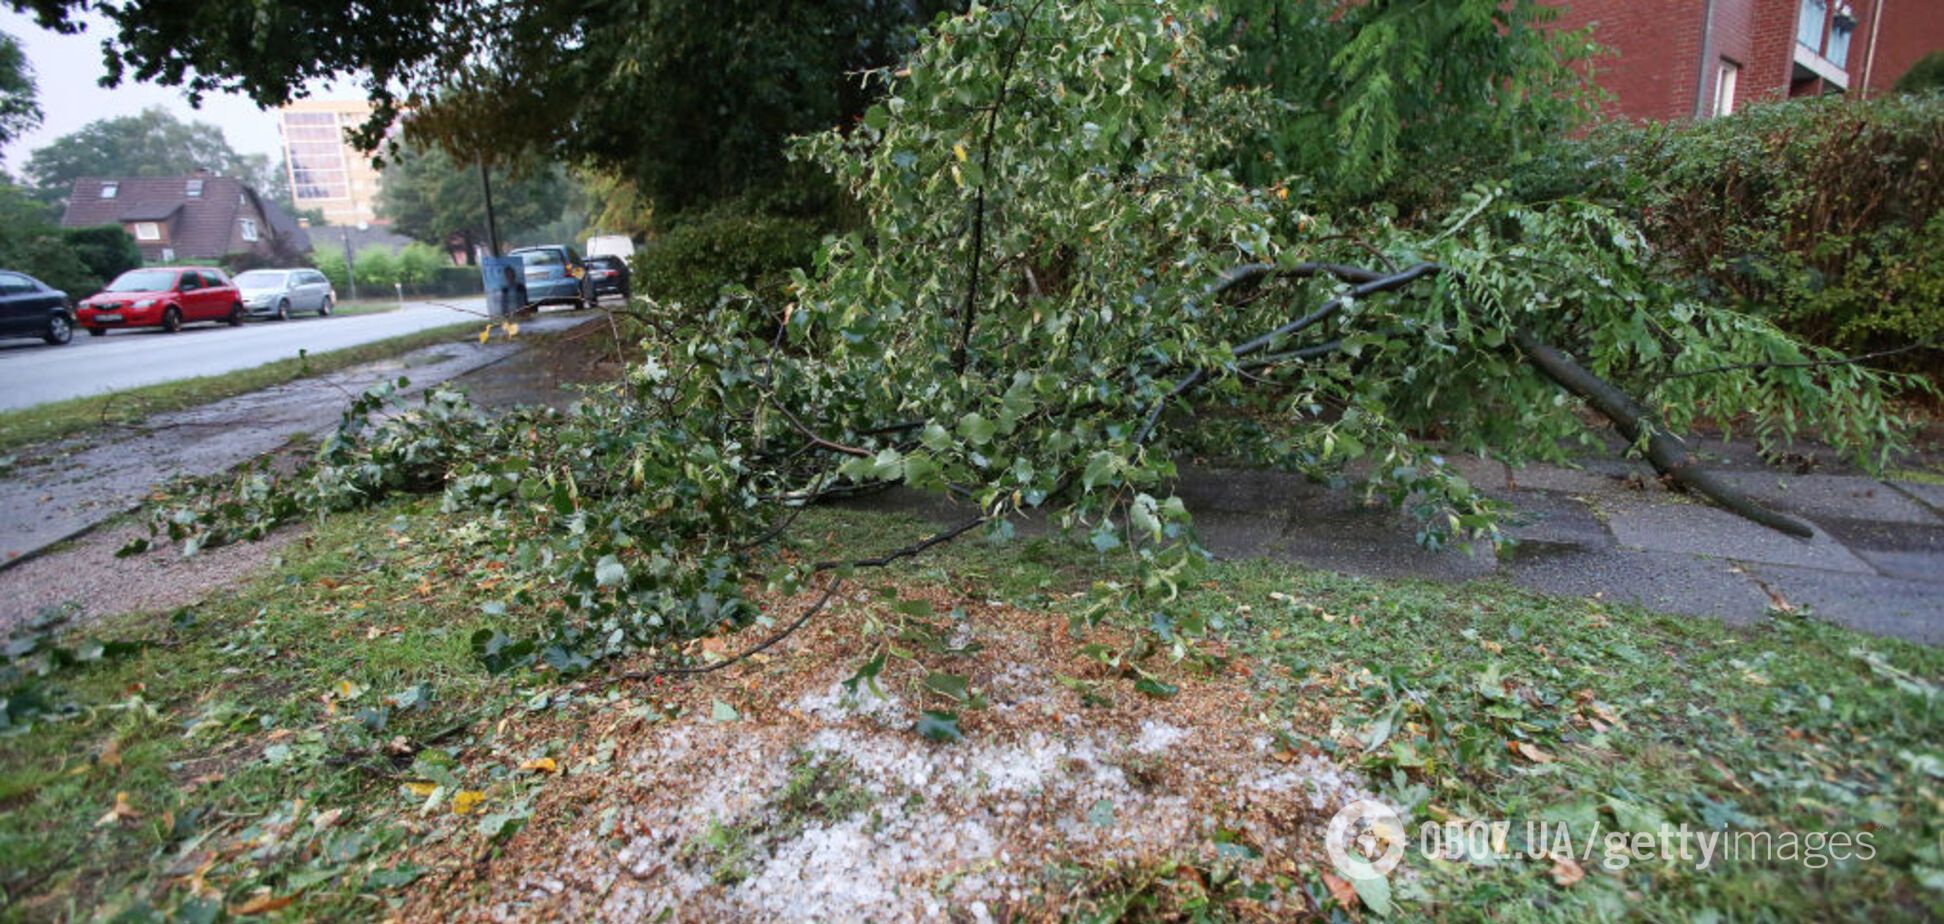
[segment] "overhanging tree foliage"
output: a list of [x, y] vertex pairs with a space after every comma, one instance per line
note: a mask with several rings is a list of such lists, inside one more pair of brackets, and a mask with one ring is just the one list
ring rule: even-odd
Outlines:
[[[902, 69], [871, 74], [888, 92], [853, 131], [826, 131], [795, 150], [826, 169], [868, 210], [868, 226], [826, 244], [785, 305], [733, 299], [703, 311], [646, 313], [646, 362], [568, 415], [533, 410], [491, 420], [448, 391], [374, 424], [382, 392], [355, 405], [310, 470], [282, 480], [262, 470], [184, 495], [180, 511], [159, 510], [156, 524], [192, 547], [254, 535], [303, 513], [362, 505], [399, 491], [442, 491], [448, 510], [477, 518], [466, 534], [511, 569], [508, 630], [474, 640], [491, 668], [542, 658], [557, 669], [754, 620], [753, 585], [823, 588], [786, 629], [813, 617], [846, 574], [973, 533], [1005, 540], [1016, 514], [1041, 509], [1103, 551], [1131, 554], [1140, 580], [1102, 591], [1092, 619], [1129, 618], [1183, 656], [1203, 616], [1173, 609], [1173, 591], [1202, 561], [1189, 514], [1170, 489], [1178, 456], [1200, 452], [1344, 479], [1420, 517], [1424, 542], [1500, 541], [1495, 508], [1441, 460], [1440, 451], [1477, 451], [1510, 461], [1563, 458], [1568, 441], [1599, 442], [1587, 408], [1610, 417], [1672, 478], [1744, 506], [1694, 474], [1676, 434], [1699, 420], [1746, 423], [1766, 443], [1808, 428], [1870, 462], [1897, 443], [1881, 404], [1895, 380], [1851, 364], [1775, 367], [1776, 360], [1836, 358], [1656, 279], [1635, 229], [1605, 210], [1569, 199], [1529, 208], [1480, 188], [1430, 231], [1328, 227], [1279, 185], [1245, 186], [1225, 167], [1242, 140], [1274, 128], [1281, 113], [1258, 92], [1228, 87], [1229, 52], [1205, 41], [1199, 21], [1164, 7], [1047, 4], [975, 10], [939, 23]], [[805, 503], [892, 482], [960, 499], [966, 517], [932, 538], [859, 563], [767, 557]]]

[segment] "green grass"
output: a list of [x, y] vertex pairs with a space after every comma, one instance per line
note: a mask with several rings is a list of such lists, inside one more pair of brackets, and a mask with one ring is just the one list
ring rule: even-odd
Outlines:
[[[488, 810], [519, 804], [523, 783], [505, 767], [467, 768], [451, 755], [491, 739], [493, 717], [528, 700], [529, 691], [478, 669], [469, 634], [485, 620], [474, 596], [493, 570], [451, 548], [402, 543], [386, 526], [399, 516], [437, 518], [435, 500], [333, 518], [247, 587], [174, 616], [120, 616], [67, 636], [78, 647], [93, 639], [143, 642], [140, 651], [63, 668], [25, 685], [1, 683], [16, 714], [32, 701], [47, 707], [0, 737], [0, 919], [39, 919], [197, 904], [180, 879], [179, 863], [215, 858], [203, 878], [226, 905], [245, 902], [260, 890], [301, 899], [293, 913], [327, 917], [381, 917], [387, 893], [418, 874], [397, 852], [412, 839], [405, 826], [428, 796], [401, 786], [401, 778], [437, 781], [434, 821], [451, 817], [448, 801], [460, 790], [488, 793]], [[244, 855], [227, 850], [273, 833], [276, 845]], [[334, 807], [349, 810], [342, 824], [319, 828], [317, 818]], [[136, 817], [99, 823], [115, 808], [119, 792]]]
[[456, 342], [468, 334], [476, 335], [481, 326], [479, 322], [460, 322], [338, 350], [279, 360], [242, 370], [163, 383], [99, 395], [64, 400], [0, 413], [0, 452], [12, 452], [26, 446], [70, 436], [107, 425], [135, 425], [154, 414], [190, 408], [310, 376], [330, 373], [437, 343]]
[[[1550, 862], [1515, 858], [1488, 865], [1409, 858], [1416, 877], [1396, 880], [1397, 920], [1901, 920], [1941, 915], [1939, 704], [1944, 653], [1792, 616], [1745, 629], [1588, 600], [1547, 598], [1500, 585], [1361, 580], [1265, 561], [1211, 563], [1165, 612], [1210, 617], [1228, 653], [1249, 659], [1250, 716], [1285, 749], [1321, 751], [1359, 769], [1377, 792], [1410, 810], [1409, 832], [1425, 820], [1510, 819], [1517, 850], [1528, 819], [1635, 829], [1663, 822], [1699, 829], [1869, 831], [1876, 856], [1809, 870], [1799, 863], [1732, 862], [1706, 871], [1652, 861], [1603, 870], [1604, 846], [1587, 860], [1582, 881], [1557, 885]], [[569, 694], [531, 671], [489, 678], [471, 651], [471, 632], [504, 622], [481, 607], [502, 595], [489, 531], [460, 527], [429, 499], [332, 518], [243, 591], [219, 595], [184, 620], [122, 616], [67, 639], [147, 639], [141, 651], [64, 668], [35, 683], [42, 701], [76, 707], [0, 738], [0, 918], [80, 917], [138, 907], [179, 910], [191, 899], [185, 875], [211, 859], [202, 881], [232, 907], [260, 892], [296, 900], [284, 913], [309, 918], [382, 917], [411, 878], [417, 838], [516, 828], [533, 784], [510, 767], [562, 749], [498, 736], [498, 718], [579, 704], [608, 709], [605, 690]], [[860, 580], [865, 586], [926, 583], [1067, 615], [1088, 605], [1074, 593], [1131, 575], [1124, 559], [1047, 537], [998, 546], [972, 537]], [[689, 849], [689, 860], [730, 882], [772, 830], [868, 809], [844, 766], [804, 754], [761, 817], [726, 819]], [[1048, 881], [1101, 907], [1175, 908], [1188, 892], [1219, 918], [1223, 902], [1280, 885], [1164, 863], [1148, 867], [1063, 869]], [[905, 516], [814, 509], [793, 530], [827, 556], [881, 552], [925, 535], [930, 526]], [[485, 793], [484, 817], [453, 817], [447, 803], [459, 790]], [[1295, 886], [1327, 901], [1320, 869], [1304, 868]], [[123, 791], [137, 818], [100, 824]], [[392, 740], [425, 743], [415, 754], [392, 755]], [[341, 808], [347, 813], [322, 831], [310, 819]], [[1139, 695], [1104, 683], [1106, 700]], [[237, 848], [271, 834], [268, 848]]]

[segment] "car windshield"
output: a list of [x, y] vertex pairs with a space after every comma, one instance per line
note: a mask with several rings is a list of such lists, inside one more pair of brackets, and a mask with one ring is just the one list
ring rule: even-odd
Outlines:
[[283, 287], [287, 277], [287, 273], [268, 271], [250, 271], [238, 275], [235, 279], [235, 283], [239, 288], [258, 289], [271, 289]]
[[533, 267], [559, 266], [564, 262], [559, 251], [551, 250], [533, 250], [531, 251], [522, 251], [517, 253], [526, 266]]
[[105, 292], [119, 292], [158, 291], [171, 289], [176, 283], [176, 272], [168, 270], [138, 270], [124, 273], [106, 287]]

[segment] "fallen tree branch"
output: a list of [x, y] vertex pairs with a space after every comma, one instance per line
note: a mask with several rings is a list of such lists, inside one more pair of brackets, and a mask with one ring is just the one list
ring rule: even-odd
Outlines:
[[1805, 369], [1857, 364], [1910, 352], [1944, 346], [1944, 341], [1929, 341], [1855, 356], [1813, 361], [1791, 361], [1757, 362], [1730, 364], [1700, 369], [1668, 373], [1665, 378], [1682, 378], [1744, 370], [1779, 369]]
[[1633, 442], [1645, 444], [1645, 456], [1658, 472], [1676, 483], [1741, 516], [1792, 536], [1805, 539], [1813, 537], [1813, 529], [1801, 521], [1768, 509], [1722, 479], [1718, 473], [1696, 465], [1684, 440], [1660, 428], [1630, 396], [1586, 369], [1557, 348], [1543, 342], [1521, 328], [1513, 334], [1518, 348], [1554, 383], [1583, 400], [1614, 423], [1624, 437]]
[[1241, 358], [1263, 350], [1279, 341], [1324, 321], [1342, 310], [1354, 301], [1374, 294], [1403, 288], [1420, 279], [1436, 275], [1444, 270], [1436, 263], [1420, 262], [1398, 273], [1379, 276], [1368, 280], [1331, 299], [1312, 313], [1292, 321], [1232, 349], [1233, 357]]

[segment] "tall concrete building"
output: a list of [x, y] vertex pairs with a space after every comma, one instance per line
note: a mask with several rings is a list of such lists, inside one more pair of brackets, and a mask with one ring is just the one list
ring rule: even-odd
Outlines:
[[1919, 58], [1931, 50], [1944, 49], [1944, 0], [1555, 0], [1562, 11], [1558, 25], [1565, 28], [1593, 27], [1593, 38], [1611, 53], [1595, 63], [1595, 80], [1610, 94], [1607, 115], [1660, 121], [1721, 115], [1760, 100], [1838, 93], [1866, 96], [1884, 91]]
[[370, 158], [346, 142], [345, 129], [361, 126], [371, 113], [371, 106], [364, 100], [306, 100], [297, 100], [279, 110], [279, 124], [293, 202], [299, 210], [314, 209], [322, 211], [328, 224], [354, 226], [363, 223], [379, 223], [374, 207], [380, 182], [379, 173], [371, 167]]

